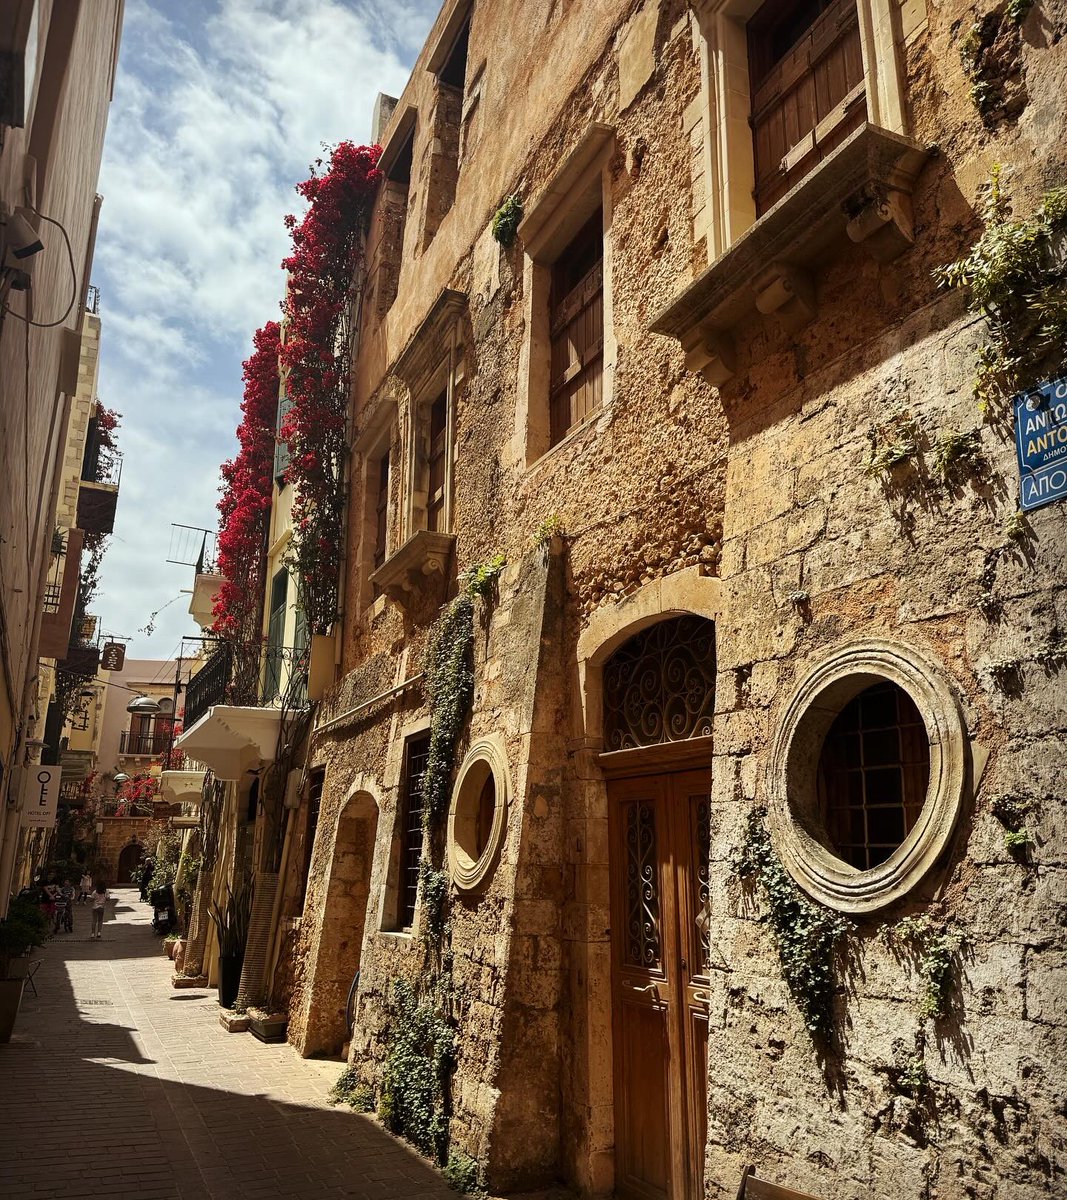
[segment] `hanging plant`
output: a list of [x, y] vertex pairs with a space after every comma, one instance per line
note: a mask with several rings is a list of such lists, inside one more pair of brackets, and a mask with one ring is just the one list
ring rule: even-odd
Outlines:
[[431, 631], [425, 664], [425, 691], [432, 710], [430, 743], [427, 763], [421, 783], [424, 818], [428, 828], [434, 828], [448, 805], [457, 744], [469, 714], [474, 688], [472, 656], [473, 638], [473, 602], [469, 594], [463, 593], [454, 599]]
[[301, 604], [311, 630], [327, 634], [338, 613], [339, 568], [344, 546], [346, 435], [351, 359], [362, 274], [366, 224], [380, 177], [376, 164], [381, 150], [345, 141], [334, 147], [324, 170], [321, 158], [311, 168], [311, 176], [296, 187], [310, 205], [302, 221], [288, 215], [285, 222], [292, 235], [292, 253], [281, 262], [289, 277], [284, 309], [286, 333], [280, 356], [285, 377], [286, 405], [279, 433], [290, 453], [285, 477], [294, 487], [292, 565], [298, 580]]

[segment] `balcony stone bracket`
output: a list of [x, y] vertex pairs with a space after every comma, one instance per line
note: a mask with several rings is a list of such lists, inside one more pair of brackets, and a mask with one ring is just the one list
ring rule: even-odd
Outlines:
[[159, 794], [169, 803], [197, 805], [201, 803], [205, 774], [205, 770], [164, 770], [160, 776]]
[[370, 581], [393, 600], [405, 607], [432, 586], [446, 583], [455, 537], [451, 535], [420, 530], [411, 537], [370, 576]]
[[280, 709], [217, 705], [212, 707], [175, 741], [175, 746], [191, 758], [206, 765], [219, 780], [237, 781], [248, 771], [256, 770], [275, 758], [281, 719]]
[[735, 333], [763, 316], [776, 318], [788, 333], [797, 332], [817, 316], [814, 278], [822, 264], [848, 242], [860, 244], [879, 262], [891, 262], [914, 244], [911, 196], [930, 152], [910, 139], [865, 123], [774, 206], [651, 321], [650, 330], [678, 339], [685, 353], [687, 369], [701, 373], [710, 385], [722, 388], [736, 373]]
[[216, 573], [198, 573], [195, 577], [188, 610], [202, 630], [207, 631], [211, 629], [215, 619], [213, 610], [215, 601], [223, 583], [223, 575]]

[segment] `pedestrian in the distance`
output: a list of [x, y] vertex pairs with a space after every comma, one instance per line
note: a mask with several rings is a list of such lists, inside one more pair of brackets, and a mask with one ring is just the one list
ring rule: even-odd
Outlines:
[[105, 882], [99, 881], [91, 897], [92, 911], [91, 940], [101, 940], [102, 926], [104, 918], [106, 905], [111, 898]]
[[80, 880], [78, 901], [79, 905], [89, 900], [92, 889], [92, 876], [87, 870], [82, 876]]

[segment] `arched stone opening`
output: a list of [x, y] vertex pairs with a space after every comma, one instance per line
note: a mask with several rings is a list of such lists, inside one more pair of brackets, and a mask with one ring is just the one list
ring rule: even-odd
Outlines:
[[360, 790], [351, 795], [339, 815], [324, 896], [314, 971], [307, 1004], [308, 1024], [303, 1053], [340, 1052], [352, 1034], [346, 1026], [347, 1001], [354, 976], [359, 969], [370, 894], [370, 886], [378, 817], [378, 803], [369, 792]]
[[124, 887], [132, 886], [132, 874], [135, 867], [142, 861], [144, 854], [144, 848], [138, 842], [134, 841], [125, 846], [119, 854], [116, 873], [115, 886]]

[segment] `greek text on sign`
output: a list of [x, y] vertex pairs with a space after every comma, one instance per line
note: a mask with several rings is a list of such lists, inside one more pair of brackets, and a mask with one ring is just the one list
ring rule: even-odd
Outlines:
[[1020, 497], [1022, 510], [1031, 510], [1067, 496], [1067, 376], [1017, 396], [1014, 403], [1017, 454], [1020, 474]]
[[62, 769], [59, 765], [45, 766], [38, 763], [26, 766], [23, 781], [22, 827], [34, 829], [49, 829], [55, 825], [61, 781]]

